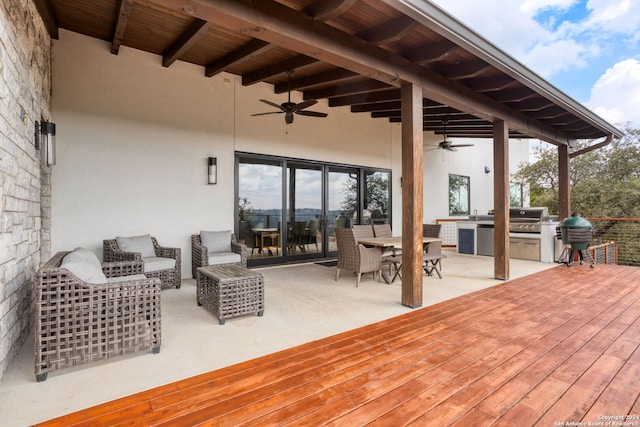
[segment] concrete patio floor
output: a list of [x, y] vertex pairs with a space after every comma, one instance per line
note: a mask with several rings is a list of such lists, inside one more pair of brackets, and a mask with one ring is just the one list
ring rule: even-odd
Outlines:
[[[265, 312], [263, 317], [251, 315], [228, 319], [225, 325], [219, 325], [217, 317], [195, 303], [195, 280], [183, 279], [182, 288], [165, 290], [162, 294], [162, 346], [159, 354], [140, 353], [53, 372], [45, 382], [37, 383], [33, 371], [33, 339], [29, 338], [0, 382], [0, 418], [2, 426], [25, 426], [154, 387], [291, 347], [412, 311], [400, 303], [401, 287], [399, 281], [389, 285], [375, 281], [368, 275], [362, 279], [360, 287], [355, 288], [355, 278], [348, 274], [342, 274], [338, 282], [334, 281], [335, 268], [311, 263], [258, 269], [265, 277]], [[448, 259], [443, 260], [443, 279], [424, 276], [423, 307], [502, 283], [492, 278], [494, 258], [458, 254], [447, 250]], [[511, 279], [519, 278], [557, 265], [512, 259], [510, 265]]]

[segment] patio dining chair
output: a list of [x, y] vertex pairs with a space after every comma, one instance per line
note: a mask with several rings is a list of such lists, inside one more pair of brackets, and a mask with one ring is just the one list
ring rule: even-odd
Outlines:
[[[448, 257], [442, 253], [442, 242], [433, 242], [426, 245], [423, 257], [424, 264], [423, 267], [427, 275], [431, 276], [435, 270], [439, 278], [442, 278], [441, 272], [442, 268], [441, 259]], [[439, 237], [441, 228], [441, 224], [423, 224], [423, 237]]]
[[[402, 248], [393, 247], [391, 248], [387, 248], [382, 252], [383, 264], [389, 266], [389, 272], [393, 274], [392, 283], [396, 277], [401, 277], [400, 273], [402, 261]], [[392, 237], [392, 230], [390, 224], [373, 224], [373, 229], [375, 237]]]
[[338, 252], [338, 257], [335, 281], [339, 280], [340, 269], [354, 272], [357, 275], [356, 280], [356, 288], [359, 284], [362, 273], [373, 272], [375, 280], [376, 271], [380, 277], [382, 265], [382, 258], [380, 248], [367, 248], [360, 244], [358, 244], [354, 230], [350, 228], [335, 228]]

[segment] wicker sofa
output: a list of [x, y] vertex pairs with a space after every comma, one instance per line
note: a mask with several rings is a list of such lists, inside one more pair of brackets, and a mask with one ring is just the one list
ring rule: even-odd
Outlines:
[[[129, 261], [140, 260], [145, 261], [144, 266], [144, 274], [149, 278], [157, 277], [161, 280], [163, 289], [171, 287], [181, 288], [181, 249], [161, 246], [158, 243], [156, 237], [145, 235], [139, 236], [103, 240], [103, 257], [105, 262]], [[120, 247], [118, 243], [118, 239], [150, 239], [153, 247], [150, 249], [150, 253], [127, 251]], [[175, 260], [166, 268], [149, 268], [152, 263]]]
[[134, 261], [102, 263], [102, 271], [108, 282], [97, 284], [83, 280], [66, 268], [60, 268], [64, 258], [71, 252], [59, 252], [40, 268], [37, 275], [35, 333], [35, 374], [38, 382], [46, 380], [48, 373], [55, 370], [130, 353], [146, 350], [159, 353], [161, 343], [161, 281], [157, 278], [146, 278], [143, 274], [143, 264], [141, 260]]
[[[234, 234], [229, 230], [221, 231], [203, 231], [199, 234], [195, 234], [191, 235], [192, 256], [192, 277], [197, 278], [197, 268], [215, 264], [238, 264], [247, 267], [247, 246], [238, 242]], [[204, 245], [201, 236], [204, 232], [211, 241], [217, 235], [224, 240], [217, 243], [210, 248]]]

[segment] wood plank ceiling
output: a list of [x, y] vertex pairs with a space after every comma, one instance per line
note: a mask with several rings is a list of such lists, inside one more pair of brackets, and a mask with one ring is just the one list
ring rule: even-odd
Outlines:
[[[179, 60], [202, 66], [204, 78], [227, 72], [242, 77], [242, 84], [247, 86], [262, 82], [273, 85], [275, 93], [286, 93], [288, 86], [287, 70], [294, 70], [290, 89], [302, 92], [304, 99], [325, 99], [330, 107], [349, 106], [352, 112], [395, 122], [401, 122], [400, 83], [413, 77], [423, 83], [423, 130], [442, 134], [444, 122], [449, 137], [492, 137], [494, 119], [510, 122], [510, 138], [536, 137], [555, 144], [564, 144], [573, 139], [594, 139], [613, 134], [620, 137], [620, 131], [577, 103], [431, 4], [422, 1], [374, 0], [163, 0], [34, 0], [52, 38], [57, 38], [59, 28], [110, 42], [113, 55], [125, 46], [162, 56], [162, 66], [169, 67]], [[363, 52], [363, 60], [350, 62], [347, 58], [354, 52]]]

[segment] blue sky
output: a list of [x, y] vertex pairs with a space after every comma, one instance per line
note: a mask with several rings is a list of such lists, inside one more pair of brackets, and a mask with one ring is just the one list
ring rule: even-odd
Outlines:
[[582, 103], [611, 123], [620, 127], [629, 121], [634, 128], [640, 128], [640, 0], [430, 0], [574, 99]]

